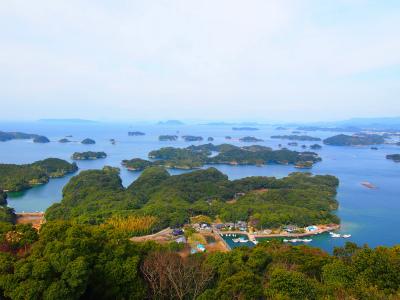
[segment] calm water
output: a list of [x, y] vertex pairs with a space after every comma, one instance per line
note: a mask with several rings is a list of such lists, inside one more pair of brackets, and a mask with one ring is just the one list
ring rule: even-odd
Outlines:
[[[35, 144], [30, 141], [12, 141], [0, 143], [0, 163], [28, 163], [50, 157], [55, 157], [69, 160], [74, 151], [104, 151], [109, 155], [106, 159], [91, 161], [78, 161], [79, 170], [98, 168], [108, 165], [119, 167], [122, 160], [137, 157], [146, 158], [149, 151], [165, 146], [173, 146], [184, 147], [194, 143], [179, 142], [158, 142], [159, 134], [181, 134], [200, 135], [205, 138], [213, 136], [216, 144], [227, 142], [224, 138], [227, 134], [233, 137], [232, 144], [244, 144], [237, 141], [239, 137], [250, 135], [265, 139], [261, 144], [276, 148], [279, 143], [286, 145], [288, 141], [269, 139], [272, 134], [290, 134], [293, 129], [285, 131], [276, 131], [273, 127], [259, 126], [261, 130], [252, 132], [232, 131], [230, 126], [208, 126], [204, 125], [171, 127], [155, 125], [151, 126], [133, 126], [122, 124], [79, 124], [68, 125], [33, 122], [29, 123], [0, 123], [0, 131], [19, 131], [46, 135], [52, 142], [48, 144]], [[333, 174], [341, 180], [337, 198], [341, 206], [337, 212], [342, 221], [341, 232], [353, 234], [350, 240], [362, 244], [366, 243], [371, 246], [384, 245], [390, 246], [400, 242], [400, 220], [399, 216], [400, 206], [400, 165], [385, 159], [385, 154], [400, 153], [400, 147], [392, 145], [382, 145], [376, 152], [368, 147], [343, 147], [325, 146], [318, 151], [323, 161], [315, 165], [311, 172], [318, 174]], [[36, 187], [21, 193], [9, 194], [9, 206], [14, 207], [17, 212], [28, 211], [43, 211], [53, 203], [61, 200], [63, 187], [73, 175], [58, 179], [52, 179], [48, 184]], [[282, 177], [297, 170], [291, 166], [271, 165], [262, 167], [250, 166], [222, 166], [216, 166], [231, 179], [258, 175]], [[327, 235], [313, 237], [312, 245], [320, 247], [329, 251], [334, 246], [344, 244], [344, 239], [332, 239]], [[124, 185], [130, 185], [141, 173], [128, 171], [121, 167], [121, 175]], [[147, 135], [138, 137], [129, 137], [126, 132], [134, 130], [144, 131]], [[309, 135], [323, 138], [337, 134], [326, 132], [310, 132]], [[78, 142], [87, 137], [95, 139], [97, 143], [93, 145], [83, 145]], [[374, 190], [367, 189], [359, 183], [363, 181], [368, 181], [379, 187]], [[68, 135], [72, 135], [73, 143], [61, 144], [56, 141]], [[117, 139], [116, 145], [111, 145], [109, 138]], [[314, 142], [299, 142], [299, 145], [310, 145]], [[171, 171], [172, 174], [178, 174], [184, 171]], [[287, 147], [301, 151], [301, 147]]]

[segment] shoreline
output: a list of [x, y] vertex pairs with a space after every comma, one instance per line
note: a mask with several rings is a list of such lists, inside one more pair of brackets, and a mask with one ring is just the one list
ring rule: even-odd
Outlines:
[[218, 234], [222, 235], [223, 234], [238, 234], [247, 235], [250, 239], [255, 238], [253, 239], [260, 238], [269, 238], [290, 237], [304, 237], [311, 236], [328, 232], [340, 229], [341, 226], [338, 224], [332, 224], [330, 225], [318, 225], [318, 229], [314, 231], [301, 233], [290, 233], [286, 232], [276, 233], [267, 234], [257, 233], [251, 233], [244, 231], [222, 231], [216, 230]]

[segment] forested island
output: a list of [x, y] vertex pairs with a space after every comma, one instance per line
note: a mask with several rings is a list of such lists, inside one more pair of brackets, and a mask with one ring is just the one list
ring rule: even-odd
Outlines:
[[270, 137], [273, 139], [282, 139], [300, 141], [321, 141], [321, 139], [316, 137], [313, 137], [305, 135], [275, 135]]
[[239, 139], [239, 141], [244, 142], [261, 142], [264, 140], [251, 136], [245, 136], [247, 137], [243, 137]]
[[95, 140], [88, 138], [86, 138], [80, 142], [83, 144], [87, 144], [85, 145], [94, 144], [96, 143]]
[[88, 151], [84, 152], [77, 152], [73, 153], [72, 157], [70, 157], [74, 160], [91, 160], [102, 159], [107, 157], [107, 154], [104, 152], [99, 152]]
[[[337, 208], [337, 202], [335, 198], [338, 179], [332, 176], [314, 176], [304, 173], [294, 173], [284, 179], [277, 179], [273, 177], [251, 177], [230, 181], [227, 176], [214, 168], [200, 170], [185, 174], [172, 176], [162, 167], [150, 167], [145, 169], [138, 179], [125, 189], [119, 176], [118, 169], [108, 168], [109, 169], [83, 171], [78, 175], [72, 178], [64, 188], [62, 201], [51, 206], [46, 213], [46, 220], [62, 219], [67, 220], [75, 219], [83, 222], [100, 223], [115, 214], [122, 215], [129, 213], [139, 215], [148, 215], [156, 217], [157, 221], [154, 225], [154, 231], [170, 226], [180, 226], [188, 222], [190, 217], [201, 214], [228, 222], [257, 220], [257, 225], [264, 228], [271, 227], [278, 227], [285, 224], [296, 224], [300, 226], [312, 224], [320, 224], [339, 223], [338, 218], [331, 212]], [[234, 203], [229, 200], [236, 199]], [[96, 210], [91, 209], [96, 206]]]
[[395, 162], [400, 162], [400, 154], [389, 154], [391, 155], [386, 155], [386, 159], [393, 160]]
[[[155, 166], [163, 166], [168, 168], [185, 169], [191, 169], [203, 167], [204, 165], [211, 164], [248, 165], [281, 164], [293, 164], [302, 165], [310, 167], [321, 159], [315, 152], [299, 152], [286, 149], [273, 150], [269, 147], [256, 145], [240, 147], [229, 144], [214, 145], [210, 143], [196, 146], [191, 146], [184, 148], [165, 147], [158, 150], [151, 151], [148, 157], [154, 161], [139, 160], [135, 160], [135, 164], [139, 163], [141, 167], [146, 167], [150, 165]], [[211, 156], [212, 152], [217, 152], [217, 155]], [[136, 169], [136, 167], [131, 168]]]
[[144, 132], [136, 131], [130, 131], [129, 133], [128, 131], [128, 136], [144, 136], [145, 134]]
[[31, 134], [19, 132], [6, 132], [0, 131], [0, 141], [3, 142], [17, 139], [32, 139], [34, 143], [46, 143], [50, 142], [48, 138], [44, 136], [35, 134]]
[[174, 135], [160, 135], [159, 137], [159, 141], [176, 141], [178, 138], [178, 136]]
[[233, 127], [232, 130], [237, 131], [258, 131], [259, 129], [260, 128], [252, 127]]
[[374, 145], [381, 144], [385, 143], [385, 140], [383, 136], [376, 134], [365, 134], [351, 135], [353, 136], [343, 134], [339, 134], [339, 135], [334, 136], [323, 140], [323, 143], [327, 145], [340, 146], [353, 146]]
[[166, 121], [162, 121], [158, 122], [158, 125], [162, 125], [175, 126], [180, 126], [185, 124], [181, 121], [177, 120], [168, 120]]
[[55, 158], [49, 158], [44, 160], [38, 161], [31, 164], [24, 164], [20, 165], [14, 164], [0, 164], [0, 190], [9, 191], [19, 191], [27, 189], [39, 184], [47, 183], [50, 178], [55, 178], [65, 176], [66, 174], [74, 172], [78, 169], [76, 164], [67, 162], [67, 161]]
[[314, 150], [318, 150], [322, 148], [323, 147], [319, 144], [314, 144], [310, 146], [310, 149]]
[[214, 139], [213, 137], [209, 137], [208, 136], [207, 141], [211, 142], [215, 140]]
[[148, 167], [152, 166], [154, 164], [150, 161], [138, 158], [133, 158], [135, 159], [127, 160], [123, 160], [121, 164], [129, 170], [134, 171], [141, 171]]

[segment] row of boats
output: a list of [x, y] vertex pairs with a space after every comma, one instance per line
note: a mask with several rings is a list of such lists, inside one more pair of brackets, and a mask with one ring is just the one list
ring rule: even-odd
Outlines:
[[332, 238], [350, 238], [351, 236], [351, 234], [342, 234], [342, 235], [338, 233], [330, 232], [329, 233]]

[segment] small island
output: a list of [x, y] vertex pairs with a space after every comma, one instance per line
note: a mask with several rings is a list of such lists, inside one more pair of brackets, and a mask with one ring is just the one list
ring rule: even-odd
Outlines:
[[319, 144], [314, 144], [310, 146], [310, 149], [314, 150], [318, 150], [322, 148], [323, 147]]
[[104, 152], [98, 152], [89, 151], [85, 152], [77, 152], [73, 153], [72, 157], [70, 157], [74, 160], [91, 160], [102, 159], [107, 157], [107, 154]]
[[258, 131], [259, 129], [260, 128], [252, 127], [233, 127], [232, 130], [237, 131]]
[[271, 136], [272, 139], [282, 139], [300, 141], [321, 141], [321, 139], [316, 137], [313, 137], [305, 135], [274, 135], [276, 136]]
[[178, 138], [178, 136], [174, 135], [160, 135], [159, 137], [159, 141], [176, 141]]
[[199, 136], [186, 135], [181, 137], [183, 138], [185, 142], [203, 141], [203, 137]]
[[233, 138], [230, 136], [225, 136], [226, 141], [227, 140], [231, 140]]
[[84, 144], [88, 145], [97, 143], [92, 139], [88, 138], [85, 139], [80, 142], [83, 144]]
[[373, 145], [384, 144], [386, 139], [382, 136], [377, 134], [363, 134], [351, 135], [353, 136], [343, 134], [339, 134], [328, 138], [323, 140], [323, 143], [327, 145], [340, 146], [356, 146]]
[[144, 132], [136, 131], [130, 131], [129, 133], [128, 131], [128, 136], [144, 136], [145, 134]]
[[33, 141], [35, 143], [49, 143], [50, 141], [47, 137], [43, 136], [38, 136], [34, 138]]
[[135, 159], [128, 160], [124, 160], [122, 161], [122, 165], [131, 171], [141, 171], [148, 167], [152, 166], [153, 164], [153, 163], [147, 160], [142, 159], [138, 158], [133, 158]]
[[49, 158], [44, 160], [38, 161], [31, 164], [24, 164], [20, 165], [14, 164], [0, 164], [0, 189], [6, 191], [21, 191], [32, 187], [36, 185], [47, 183], [50, 178], [55, 178], [62, 177], [69, 173], [73, 173], [78, 169], [75, 163], [70, 163], [64, 160], [55, 158]]
[[298, 143], [296, 142], [289, 142], [288, 145], [291, 146], [298, 146]]
[[214, 138], [213, 137], [209, 137], [208, 136], [207, 141], [214, 141]]
[[261, 142], [264, 140], [251, 136], [245, 136], [247, 137], [243, 137], [239, 139], [239, 141], [244, 142]]
[[60, 143], [69, 143], [70, 141], [70, 140], [66, 138], [63, 138], [58, 141]]
[[400, 162], [400, 154], [389, 154], [391, 155], [386, 155], [386, 159], [391, 160], [393, 160], [395, 162]]

